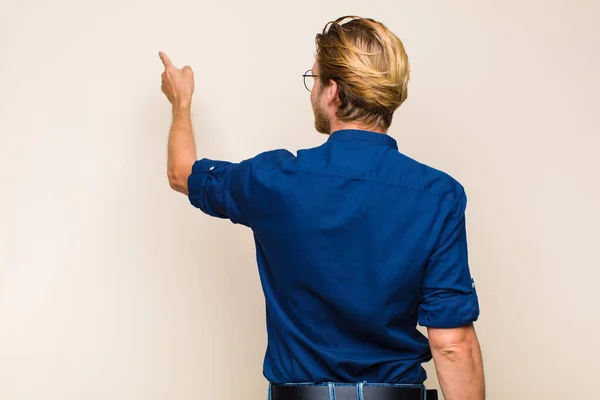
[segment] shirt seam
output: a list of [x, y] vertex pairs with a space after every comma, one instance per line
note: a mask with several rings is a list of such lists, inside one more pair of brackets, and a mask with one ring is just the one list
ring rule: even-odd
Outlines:
[[318, 171], [299, 168], [288, 168], [281, 166], [282, 170], [290, 172], [299, 171], [297, 172], [313, 173], [326, 176], [334, 176], [347, 179], [348, 175], [352, 177], [359, 178], [366, 181], [372, 181], [378, 183], [402, 188], [441, 197], [443, 199], [448, 200], [455, 203], [459, 201], [462, 195], [462, 193], [456, 196], [456, 198], [452, 198], [447, 195], [444, 195], [439, 192], [434, 192], [413, 187], [409, 186], [399, 183], [394, 183], [379, 179], [356, 173], [350, 173], [347, 175]]
[[253, 213], [252, 200], [252, 186], [254, 169], [252, 163], [250, 163], [249, 166], [249, 175], [248, 180], [249, 178], [248, 187], [248, 226], [252, 226]]
[[360, 142], [367, 143], [373, 145], [386, 147], [393, 150], [398, 151], [397, 145], [392, 144], [390, 143], [386, 143], [373, 141], [366, 139], [359, 139], [355, 138], [351, 139], [339, 138], [333, 138], [332, 137], [331, 142], [335, 141], [356, 142]]

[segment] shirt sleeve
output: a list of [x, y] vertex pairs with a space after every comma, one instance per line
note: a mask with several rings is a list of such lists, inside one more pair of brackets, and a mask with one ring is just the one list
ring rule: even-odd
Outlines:
[[453, 204], [453, 208], [444, 223], [437, 247], [426, 265], [422, 287], [422, 295], [419, 306], [418, 319], [421, 326], [436, 328], [454, 328], [468, 325], [477, 319], [479, 315], [479, 305], [474, 283], [469, 270], [465, 219], [466, 197], [463, 191], [460, 198]]
[[188, 180], [188, 196], [191, 204], [211, 216], [230, 219], [234, 223], [249, 226], [251, 209], [250, 205], [251, 197], [250, 187], [251, 181], [251, 168], [252, 160], [246, 160], [239, 163], [202, 159], [195, 162]]

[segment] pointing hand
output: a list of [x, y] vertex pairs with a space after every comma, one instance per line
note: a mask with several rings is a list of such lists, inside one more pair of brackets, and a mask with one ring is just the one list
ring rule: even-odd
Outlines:
[[184, 66], [181, 70], [175, 67], [167, 55], [161, 51], [159, 55], [166, 70], [162, 74], [162, 91], [166, 96], [171, 104], [175, 107], [183, 108], [191, 106], [192, 97], [194, 89], [194, 74], [190, 66]]

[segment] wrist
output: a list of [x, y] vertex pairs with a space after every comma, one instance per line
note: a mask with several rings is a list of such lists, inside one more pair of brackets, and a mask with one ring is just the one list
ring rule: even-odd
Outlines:
[[191, 102], [179, 102], [177, 103], [172, 105], [172, 109], [173, 115], [179, 115], [183, 114], [185, 115], [190, 114], [191, 110]]

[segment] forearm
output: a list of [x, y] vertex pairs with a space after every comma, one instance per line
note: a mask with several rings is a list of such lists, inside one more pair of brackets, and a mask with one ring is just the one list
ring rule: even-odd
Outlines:
[[173, 106], [173, 119], [169, 135], [168, 144], [168, 155], [167, 168], [169, 180], [172, 188], [182, 193], [187, 194], [187, 178], [189, 177], [193, 165], [196, 160], [196, 148], [192, 126], [190, 106], [185, 106], [181, 107]]
[[469, 341], [446, 347], [432, 350], [433, 355], [438, 378], [445, 400], [484, 400], [485, 396], [485, 389], [481, 350], [476, 336], [469, 339]]

